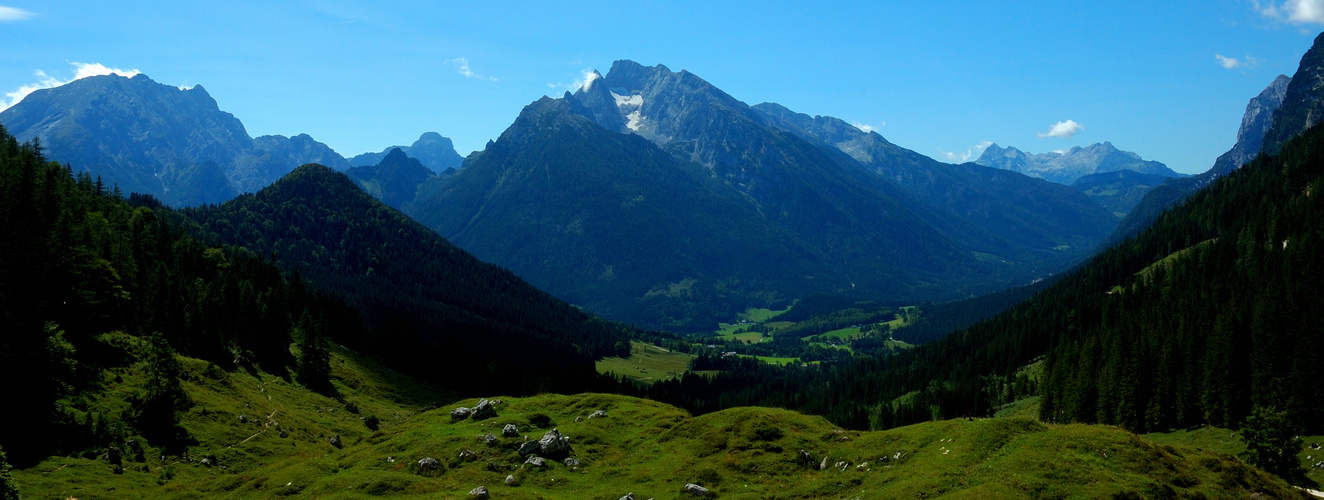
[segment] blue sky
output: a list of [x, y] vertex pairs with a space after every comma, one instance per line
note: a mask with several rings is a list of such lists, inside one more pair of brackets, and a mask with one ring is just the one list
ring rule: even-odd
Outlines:
[[872, 127], [893, 142], [941, 160], [958, 160], [988, 141], [1037, 153], [1106, 141], [1189, 174], [1206, 170], [1232, 144], [1246, 103], [1279, 74], [1291, 74], [1324, 24], [1324, 0], [1250, 0], [1066, 2], [556, 2], [394, 2], [388, 5], [354, 1], [299, 2], [88, 2], [0, 0], [0, 107], [12, 100], [21, 88], [55, 84], [107, 68], [142, 71], [158, 82], [184, 86], [203, 84], [221, 107], [243, 121], [251, 135], [308, 133], [347, 157], [411, 142], [427, 130], [453, 138], [462, 156], [496, 138], [528, 103], [544, 95], [558, 96], [591, 68], [605, 73], [616, 58], [689, 70], [749, 104], [771, 100], [803, 113], [829, 115]]

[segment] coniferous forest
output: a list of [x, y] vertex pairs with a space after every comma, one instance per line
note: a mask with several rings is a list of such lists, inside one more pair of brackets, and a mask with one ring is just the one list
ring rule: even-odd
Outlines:
[[[463, 393], [496, 390], [519, 394], [548, 390], [567, 392], [616, 388], [614, 381], [595, 373], [592, 358], [627, 348], [631, 328], [592, 317], [531, 287], [508, 272], [477, 261], [435, 237], [396, 238], [400, 232], [430, 233], [359, 191], [341, 174], [310, 166], [260, 195], [184, 213], [165, 208], [151, 196], [125, 195], [95, 178], [44, 158], [38, 141], [22, 144], [0, 128], [0, 216], [10, 223], [0, 243], [0, 320], [7, 328], [0, 340], [0, 378], [24, 382], [0, 384], [0, 397], [12, 411], [0, 412], [0, 427], [25, 431], [4, 433], [1, 445], [13, 462], [24, 464], [53, 453], [71, 452], [106, 443], [130, 425], [157, 442], [186, 445], [189, 437], [173, 425], [175, 414], [189, 405], [180, 388], [175, 353], [209, 361], [219, 370], [249, 369], [285, 375], [315, 391], [330, 392], [327, 342], [342, 343], [380, 356], [401, 371]], [[87, 396], [102, 389], [113, 368], [145, 363], [148, 378], [123, 414], [100, 414], [88, 409]], [[372, 224], [315, 212], [298, 193], [326, 194], [350, 196], [345, 214], [376, 214]], [[323, 220], [323, 224], [277, 219], [290, 233], [270, 230], [274, 220], [253, 218], [272, 199], [288, 217]], [[225, 242], [255, 224], [265, 229], [250, 248]], [[333, 236], [340, 246], [322, 243]]]

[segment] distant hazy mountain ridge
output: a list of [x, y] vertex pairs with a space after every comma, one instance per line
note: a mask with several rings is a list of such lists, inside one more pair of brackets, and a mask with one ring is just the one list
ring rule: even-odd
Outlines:
[[435, 132], [426, 132], [410, 146], [395, 146], [389, 147], [379, 153], [364, 153], [350, 159], [349, 163], [355, 166], [369, 166], [376, 165], [386, 158], [393, 150], [398, 149], [411, 158], [416, 159], [432, 171], [439, 174], [450, 168], [459, 168], [464, 159], [455, 150], [451, 139], [442, 136]]
[[1013, 147], [1003, 148], [994, 144], [985, 149], [975, 163], [986, 166], [1014, 171], [1068, 186], [1081, 177], [1097, 173], [1131, 170], [1139, 173], [1172, 177], [1181, 176], [1160, 162], [1143, 160], [1138, 154], [1117, 149], [1109, 141], [1084, 147], [1074, 147], [1062, 153], [1055, 152], [1035, 154], [1026, 153]]
[[250, 137], [239, 119], [219, 109], [216, 102], [201, 85], [186, 90], [153, 81], [143, 74], [130, 78], [111, 75], [84, 78], [59, 87], [39, 90], [0, 114], [0, 121], [22, 142], [39, 137], [48, 157], [100, 176], [107, 185], [118, 185], [123, 191], [151, 194], [175, 206], [214, 203], [266, 186], [303, 163], [316, 162], [344, 170], [349, 164], [331, 149], [305, 135], [288, 138], [281, 136]]

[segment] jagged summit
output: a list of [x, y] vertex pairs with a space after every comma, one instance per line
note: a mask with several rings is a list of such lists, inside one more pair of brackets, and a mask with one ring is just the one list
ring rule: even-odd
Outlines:
[[22, 101], [0, 113], [0, 123], [22, 141], [40, 136], [48, 157], [86, 171], [127, 192], [151, 194], [174, 206], [221, 202], [241, 192], [254, 191], [274, 181], [300, 164], [315, 161], [338, 165], [344, 162], [333, 150], [303, 134], [294, 139], [278, 136], [250, 137], [239, 119], [223, 110], [201, 84], [188, 89], [156, 82], [142, 73], [130, 78], [112, 75], [83, 78], [58, 87], [35, 91]]

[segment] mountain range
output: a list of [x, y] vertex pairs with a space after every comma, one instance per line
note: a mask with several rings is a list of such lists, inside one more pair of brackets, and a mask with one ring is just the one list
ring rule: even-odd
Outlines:
[[[541, 288], [612, 318], [665, 328], [704, 329], [746, 307], [778, 304], [813, 293], [864, 293], [891, 300], [938, 299], [974, 293], [1042, 277], [1083, 257], [1116, 224], [1113, 217], [1078, 191], [1009, 172], [973, 165], [947, 166], [826, 117], [817, 126], [772, 104], [750, 107], [691, 73], [618, 60], [609, 71], [572, 94], [536, 101], [487, 149], [470, 156], [454, 176], [427, 180], [406, 212], [480, 258], [508, 267]], [[846, 150], [869, 160], [863, 164]]]
[[[0, 121], [20, 142], [38, 138], [48, 158], [73, 165], [98, 177], [108, 186], [117, 186], [125, 193], [134, 192], [152, 195], [171, 205], [184, 206], [223, 202], [240, 193], [257, 191], [305, 163], [319, 163], [343, 172], [353, 166], [334, 150], [305, 134], [288, 137], [277, 134], [250, 138], [243, 124], [231, 114], [220, 110], [217, 103], [201, 85], [186, 89], [155, 82], [143, 73], [130, 78], [112, 75], [83, 78], [58, 87], [35, 91], [17, 104], [0, 113]], [[459, 161], [448, 139], [428, 132], [415, 143], [416, 153], [436, 165], [455, 166]]]
[[1013, 171], [1065, 185], [1071, 185], [1079, 178], [1093, 174], [1129, 170], [1144, 174], [1157, 175], [1169, 178], [1182, 176], [1160, 162], [1143, 160], [1138, 154], [1117, 149], [1109, 141], [1084, 147], [1074, 147], [1067, 151], [1033, 154], [1023, 152], [1014, 147], [1002, 148], [995, 144], [989, 145], [975, 162], [981, 165]]

